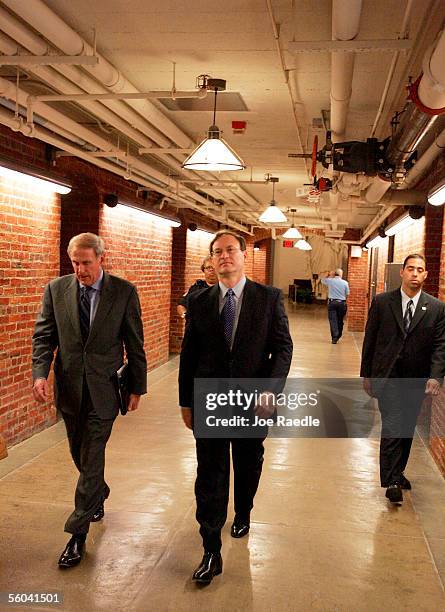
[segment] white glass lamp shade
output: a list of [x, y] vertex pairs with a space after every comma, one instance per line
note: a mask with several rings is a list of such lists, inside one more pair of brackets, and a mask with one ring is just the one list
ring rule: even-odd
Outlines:
[[185, 161], [182, 165], [183, 169], [203, 171], [231, 171], [242, 170], [246, 167], [243, 162], [220, 136], [220, 130], [215, 126], [210, 126], [208, 135]]
[[301, 250], [307, 251], [312, 250], [312, 247], [311, 246], [306, 240], [302, 239], [300, 240], [298, 240], [296, 244], [295, 243], [294, 248], [297, 248]]
[[275, 202], [272, 199], [272, 201], [268, 208], [260, 215], [259, 220], [265, 223], [286, 223], [287, 219], [281, 210], [277, 207]]
[[283, 238], [290, 239], [301, 239], [303, 238], [299, 230], [292, 225], [282, 236]]

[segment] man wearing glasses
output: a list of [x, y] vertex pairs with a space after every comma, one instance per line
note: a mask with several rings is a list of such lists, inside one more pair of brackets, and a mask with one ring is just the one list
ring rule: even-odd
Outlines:
[[[193, 429], [193, 398], [195, 378], [225, 379], [230, 378], [248, 378], [279, 379], [283, 387], [289, 370], [292, 356], [292, 342], [280, 290], [251, 281], [245, 277], [246, 245], [244, 238], [227, 229], [217, 233], [210, 244], [212, 261], [220, 282], [192, 296], [189, 301], [187, 321], [180, 362], [179, 379], [180, 405], [184, 422], [189, 429]], [[260, 478], [264, 453], [263, 438], [198, 438], [196, 444], [198, 468], [195, 489], [197, 508], [196, 514], [203, 540], [204, 557], [192, 576], [195, 582], [207, 584], [222, 571], [221, 544], [221, 530], [226, 521], [229, 492], [230, 450], [231, 445], [234, 475], [234, 495], [235, 515], [231, 530], [232, 537], [239, 538], [246, 535], [250, 528], [250, 514]], [[260, 397], [254, 413], [261, 418], [271, 416], [270, 393], [265, 392]]]

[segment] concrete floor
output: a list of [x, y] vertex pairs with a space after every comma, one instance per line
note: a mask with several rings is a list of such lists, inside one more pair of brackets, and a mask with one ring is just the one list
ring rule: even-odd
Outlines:
[[[77, 475], [70, 458], [61, 423], [10, 450], [10, 458], [0, 462], [0, 591], [60, 592], [64, 599], [62, 606], [21, 606], [17, 609], [96, 611], [206, 610], [215, 611], [322, 611], [445, 610], [445, 481], [418, 437], [406, 472], [414, 487], [401, 508], [388, 505], [378, 481], [378, 439], [375, 435], [365, 439], [267, 439], [266, 458], [249, 536], [238, 541], [229, 537], [232, 509], [223, 534], [224, 572], [205, 588], [197, 588], [189, 579], [202, 554], [194, 512], [195, 451], [192, 434], [182, 425], [177, 408], [177, 358], [150, 374], [150, 390], [138, 412], [117, 420], [107, 451], [107, 480], [112, 488], [103, 522], [91, 526], [86, 555], [79, 567], [60, 572], [56, 562], [67, 540], [62, 527], [71, 509]], [[289, 312], [294, 343], [293, 376], [322, 377], [356, 377], [359, 369], [361, 334], [346, 333], [338, 345], [331, 345], [325, 308], [290, 305]], [[0, 610], [11, 609], [0, 603]]]

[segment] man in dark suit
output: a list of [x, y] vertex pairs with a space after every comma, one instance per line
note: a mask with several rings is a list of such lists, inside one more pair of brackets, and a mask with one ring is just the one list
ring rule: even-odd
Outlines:
[[41, 311], [37, 318], [33, 340], [33, 395], [38, 402], [46, 402], [49, 396], [48, 377], [55, 350], [54, 377], [55, 403], [65, 422], [72, 458], [80, 473], [75, 495], [75, 508], [65, 523], [65, 531], [73, 534], [59, 560], [59, 567], [71, 567], [81, 561], [90, 522], [101, 520], [104, 515], [104, 502], [110, 491], [104, 479], [105, 448], [119, 409], [115, 372], [122, 366], [125, 347], [128, 363], [128, 411], [138, 409], [140, 396], [146, 392], [146, 364], [140, 306], [136, 288], [131, 283], [103, 271], [105, 241], [94, 234], [84, 233], [73, 237], [68, 246], [68, 253], [75, 273], [52, 280], [46, 287]]
[[[179, 381], [180, 404], [185, 425], [191, 429], [193, 425], [193, 395], [195, 378], [225, 379], [230, 378], [247, 378], [280, 379], [282, 388], [289, 370], [292, 356], [292, 342], [280, 290], [253, 282], [245, 277], [246, 244], [244, 238], [228, 230], [223, 230], [214, 237], [209, 247], [219, 283], [190, 297], [180, 362]], [[221, 530], [226, 520], [229, 491], [230, 449], [231, 444], [234, 473], [234, 491], [235, 517], [231, 529], [232, 537], [238, 538], [248, 534], [250, 527], [250, 514], [261, 473], [264, 453], [263, 438], [221, 439], [196, 438], [198, 468], [195, 488], [197, 507], [196, 517], [200, 525], [200, 533], [203, 539], [204, 556], [192, 579], [207, 584], [222, 571], [221, 546]], [[254, 410], [259, 417], [271, 416], [270, 393], [263, 392]]]
[[406, 257], [400, 273], [402, 281], [401, 288], [377, 295], [373, 301], [368, 316], [362, 354], [361, 375], [364, 379], [364, 389], [370, 395], [378, 398], [382, 422], [380, 453], [380, 472], [381, 486], [386, 488], [386, 496], [390, 502], [398, 504], [403, 501], [402, 489], [411, 489], [411, 485], [404, 473], [408, 460], [417, 419], [425, 395], [437, 395], [445, 372], [445, 304], [421, 290], [427, 276], [426, 263], [423, 255], [413, 254]]

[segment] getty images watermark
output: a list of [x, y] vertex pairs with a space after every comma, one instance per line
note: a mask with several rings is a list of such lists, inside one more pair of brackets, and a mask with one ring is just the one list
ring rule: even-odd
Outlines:
[[[364, 392], [361, 378], [288, 378], [285, 384], [281, 379], [229, 379], [203, 378], [195, 379], [194, 396], [194, 433], [196, 438], [220, 438], [297, 437], [380, 437], [380, 418], [376, 401]], [[385, 393], [401, 393], [410, 397], [417, 395], [416, 401], [422, 402], [422, 392], [425, 382], [421, 379], [380, 379], [375, 381], [375, 397]], [[428, 421], [431, 404], [426, 400], [417, 427]], [[403, 429], [392, 433], [392, 437], [407, 437]]]

